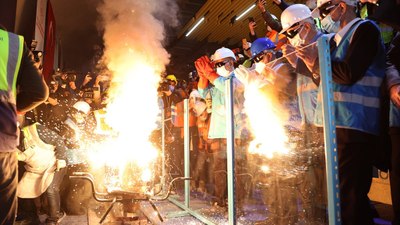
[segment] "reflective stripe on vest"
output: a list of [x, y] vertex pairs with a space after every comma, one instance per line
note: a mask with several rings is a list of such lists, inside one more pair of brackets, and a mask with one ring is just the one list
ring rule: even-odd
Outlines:
[[0, 83], [0, 94], [2, 99], [7, 101], [15, 105], [16, 99], [15, 100], [16, 92], [16, 82], [19, 69], [22, 57], [23, 48], [23, 44], [24, 40], [23, 37], [0, 29]]
[[[373, 134], [379, 134], [380, 129], [379, 124], [380, 102], [380, 87], [382, 83], [385, 72], [385, 59], [384, 46], [381, 39], [378, 49], [378, 51], [373, 61], [362, 79], [351, 85], [341, 85], [333, 82], [333, 86], [335, 110], [336, 127], [359, 130], [360, 131]], [[331, 54], [332, 60], [339, 61], [343, 60], [345, 57], [353, 35], [359, 25], [366, 22], [374, 23], [368, 20], [360, 20], [359, 22], [349, 29], [336, 49]], [[315, 120], [316, 125], [322, 125], [322, 108], [321, 97], [319, 93]]]

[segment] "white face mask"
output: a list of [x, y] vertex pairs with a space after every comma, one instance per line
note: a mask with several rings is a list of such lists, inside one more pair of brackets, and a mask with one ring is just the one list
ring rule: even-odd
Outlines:
[[290, 44], [294, 46], [295, 47], [297, 47], [304, 44], [305, 42], [305, 40], [301, 39], [299, 33], [298, 33], [292, 38], [288, 40], [290, 40]]
[[169, 85], [169, 89], [172, 93], [174, 90], [175, 86], [171, 85]]
[[266, 66], [266, 64], [262, 62], [257, 62], [259, 63], [255, 63], [255, 71], [256, 69], [257, 73], [262, 74], [262, 73], [264, 70]]
[[325, 30], [329, 33], [337, 33], [339, 31], [340, 25], [340, 20], [336, 21], [333, 21], [331, 16], [329, 15], [327, 15], [321, 22], [322, 28]]
[[232, 73], [226, 69], [225, 66], [220, 66], [222, 67], [218, 67], [216, 72], [221, 76], [226, 77], [227, 77]]

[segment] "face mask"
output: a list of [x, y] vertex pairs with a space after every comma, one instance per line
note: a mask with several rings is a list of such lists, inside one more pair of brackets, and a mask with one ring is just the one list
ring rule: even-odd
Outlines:
[[217, 72], [220, 76], [227, 77], [231, 74], [231, 72], [227, 70], [226, 70], [225, 66], [222, 66], [217, 68]]
[[266, 66], [266, 64], [262, 62], [257, 62], [259, 63], [255, 63], [255, 69], [259, 74], [263, 74], [262, 73], [264, 70]]
[[175, 86], [171, 85], [169, 85], [169, 89], [172, 93], [174, 90]]
[[301, 39], [299, 33], [301, 32], [297, 33], [294, 37], [290, 39], [290, 44], [294, 46], [295, 47], [297, 47], [303, 44], [304, 44], [305, 40]]
[[321, 24], [323, 29], [325, 30], [329, 33], [337, 33], [339, 31], [340, 25], [340, 19], [337, 21], [333, 21], [331, 15], [327, 15], [322, 21], [321, 19]]

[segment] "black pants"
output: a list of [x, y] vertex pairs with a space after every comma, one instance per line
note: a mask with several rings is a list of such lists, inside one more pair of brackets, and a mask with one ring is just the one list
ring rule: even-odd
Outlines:
[[400, 225], [400, 127], [395, 127], [397, 128], [390, 128], [390, 132], [392, 148], [391, 167], [390, 175], [391, 191], [392, 202], [394, 213], [394, 218], [393, 225]]
[[339, 128], [337, 128], [337, 139], [339, 170], [340, 189], [341, 209], [342, 225], [374, 225], [371, 209], [369, 203], [369, 199], [367, 195], [369, 191], [372, 180], [372, 158], [371, 156], [375, 148], [376, 136], [359, 131]]
[[0, 225], [9, 225], [14, 223], [16, 215], [17, 205], [17, 199], [16, 194], [18, 182], [17, 170], [18, 166], [17, 153], [15, 152], [0, 152]]

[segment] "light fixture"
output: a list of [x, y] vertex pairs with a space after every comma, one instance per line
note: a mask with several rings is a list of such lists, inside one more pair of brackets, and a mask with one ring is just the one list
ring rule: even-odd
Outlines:
[[189, 30], [189, 32], [184, 36], [188, 37], [200, 24], [204, 21], [204, 17], [202, 17], [193, 27], [193, 28]]
[[241, 14], [236, 18], [236, 21], [240, 19], [241, 18], [256, 6], [256, 4], [253, 4]]

